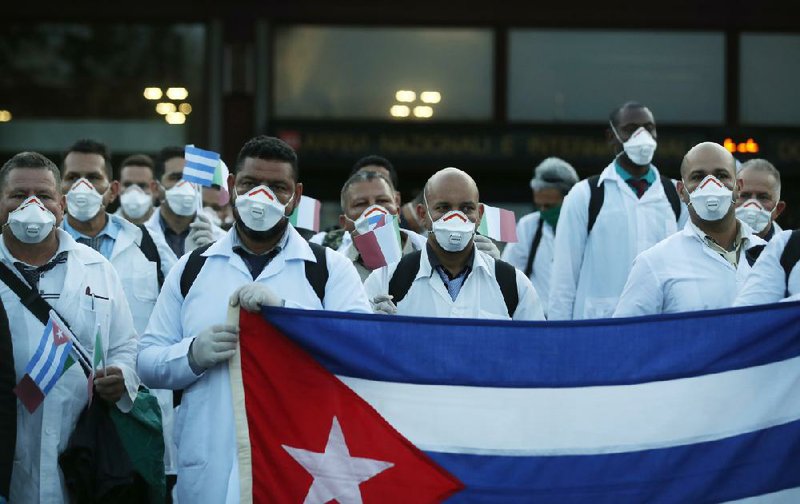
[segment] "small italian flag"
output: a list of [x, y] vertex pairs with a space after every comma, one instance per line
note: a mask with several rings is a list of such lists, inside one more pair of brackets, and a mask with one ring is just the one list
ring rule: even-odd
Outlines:
[[363, 263], [368, 269], [373, 270], [398, 261], [402, 258], [402, 251], [398, 217], [390, 214], [383, 214], [375, 224], [372, 230], [362, 234], [356, 235], [353, 239], [354, 244], [360, 255]]
[[494, 240], [510, 243], [518, 241], [516, 230], [516, 222], [514, 213], [508, 210], [496, 207], [492, 207], [484, 204], [484, 213], [478, 228], [479, 233]]
[[300, 201], [289, 218], [290, 223], [296, 228], [303, 228], [318, 232], [320, 227], [320, 215], [321, 205], [320, 201], [310, 197], [305, 196], [301, 196]]
[[229, 174], [229, 170], [224, 161], [220, 159], [213, 176], [212, 183], [212, 187], [219, 188], [219, 194], [218, 205], [224, 205], [228, 203], [230, 198], [228, 190], [227, 181]]

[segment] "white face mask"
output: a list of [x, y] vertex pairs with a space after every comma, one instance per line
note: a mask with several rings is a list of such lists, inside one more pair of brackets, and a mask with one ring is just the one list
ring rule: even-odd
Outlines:
[[138, 219], [145, 215], [151, 209], [153, 202], [152, 197], [146, 193], [137, 185], [132, 185], [120, 195], [120, 203], [125, 215], [133, 219]]
[[643, 127], [638, 128], [629, 138], [629, 139], [623, 143], [612, 123], [609, 123], [617, 139], [622, 143], [624, 151], [628, 158], [636, 165], [643, 166], [650, 164], [654, 155], [657, 146], [657, 142], [650, 133]]
[[461, 211], [454, 210], [446, 213], [439, 219], [432, 222], [432, 231], [438, 244], [445, 250], [449, 252], [458, 252], [464, 250], [473, 238], [475, 231], [475, 224]]
[[774, 210], [772, 212], [765, 210], [759, 201], [755, 199], [749, 199], [734, 211], [737, 218], [752, 228], [756, 233], [760, 233], [766, 229], [771, 221]]
[[241, 196], [236, 195], [235, 206], [244, 225], [248, 228], [254, 231], [266, 231], [274, 227], [285, 215], [285, 207], [293, 200], [294, 194], [286, 204], [282, 204], [272, 190], [265, 185], [259, 185]]
[[167, 203], [172, 211], [177, 215], [186, 217], [191, 216], [197, 211], [197, 199], [199, 196], [194, 187], [188, 182], [181, 180], [174, 186], [165, 192]]
[[88, 221], [95, 217], [101, 209], [103, 197], [86, 178], [79, 178], [72, 186], [66, 196], [68, 213], [74, 218], [82, 222]]
[[42, 242], [52, 231], [56, 221], [54, 214], [47, 209], [36, 196], [31, 196], [24, 201], [20, 206], [9, 214], [8, 219], [8, 225], [11, 229], [12, 234], [21, 242], [30, 244]]
[[379, 205], [372, 205], [364, 210], [360, 216], [354, 221], [355, 229], [358, 234], [364, 234], [375, 228], [383, 216], [388, 216], [390, 215], [387, 209]]
[[707, 175], [694, 190], [689, 194], [690, 204], [700, 219], [707, 221], [717, 221], [722, 219], [728, 212], [733, 201], [732, 190], [727, 188], [722, 182], [712, 175]]

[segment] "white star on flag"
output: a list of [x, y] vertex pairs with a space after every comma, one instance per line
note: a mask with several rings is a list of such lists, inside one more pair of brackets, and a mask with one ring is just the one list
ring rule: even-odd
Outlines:
[[334, 416], [332, 425], [327, 443], [323, 453], [314, 452], [307, 450], [281, 445], [289, 454], [313, 476], [313, 482], [304, 500], [304, 504], [324, 504], [334, 499], [340, 504], [362, 504], [362, 499], [359, 484], [395, 465], [391, 463], [367, 458], [352, 457], [346, 444], [338, 419]]

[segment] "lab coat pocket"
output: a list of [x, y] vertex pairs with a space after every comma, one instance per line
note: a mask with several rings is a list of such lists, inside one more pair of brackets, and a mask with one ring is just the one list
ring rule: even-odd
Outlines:
[[586, 299], [584, 310], [584, 319], [593, 319], [610, 318], [613, 314], [619, 299], [618, 297], [595, 297]]
[[97, 324], [100, 324], [101, 334], [107, 335], [110, 322], [111, 304], [111, 300], [106, 293], [98, 294], [94, 296], [81, 293], [79, 318], [80, 324], [72, 324], [73, 331], [80, 342], [85, 347], [87, 351], [92, 351], [94, 347], [96, 330]]
[[155, 263], [147, 261], [145, 263], [137, 265], [133, 272], [133, 276], [132, 280], [133, 286], [133, 294], [137, 300], [145, 302], [154, 302], [158, 295], [159, 291], [157, 279], [157, 267]]

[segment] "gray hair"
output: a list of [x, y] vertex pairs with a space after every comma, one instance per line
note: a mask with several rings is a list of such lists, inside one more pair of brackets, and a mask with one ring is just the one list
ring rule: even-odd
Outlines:
[[7, 161], [0, 169], [0, 191], [3, 190], [9, 173], [14, 169], [47, 169], [53, 174], [56, 186], [56, 190], [60, 195], [61, 191], [61, 177], [60, 170], [53, 161], [41, 154], [36, 152], [22, 152], [15, 155]]
[[388, 184], [393, 196], [395, 192], [395, 188], [391, 180], [386, 177], [382, 174], [378, 172], [368, 171], [357, 171], [349, 177], [342, 187], [340, 194], [340, 203], [342, 211], [345, 212], [345, 198], [351, 186], [357, 183], [366, 182], [376, 180], [382, 180]]
[[535, 191], [551, 188], [560, 190], [565, 196], [569, 191], [579, 180], [576, 170], [567, 162], [562, 159], [555, 157], [549, 157], [542, 161], [534, 170], [534, 176], [530, 182], [530, 187]]
[[741, 164], [741, 165], [737, 172], [737, 177], [741, 179], [741, 174], [746, 170], [752, 169], [752, 170], [772, 175], [775, 179], [776, 183], [776, 196], [777, 200], [780, 200], [781, 185], [781, 180], [780, 173], [774, 165], [765, 159], [756, 158], [747, 161]]

